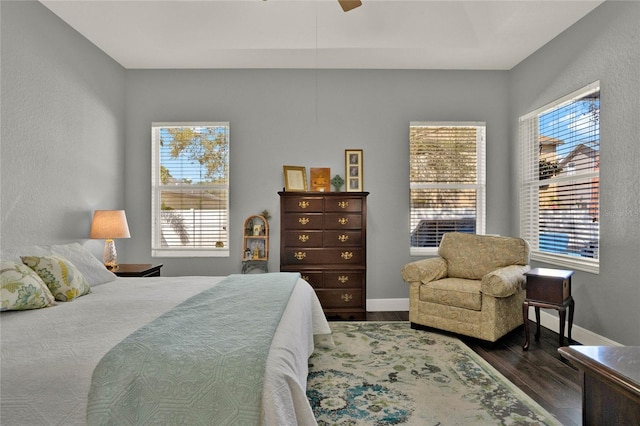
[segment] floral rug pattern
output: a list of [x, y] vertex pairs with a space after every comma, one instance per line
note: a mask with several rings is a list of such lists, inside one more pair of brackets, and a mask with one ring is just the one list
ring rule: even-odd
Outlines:
[[331, 322], [334, 345], [319, 346], [310, 359], [307, 395], [319, 425], [523, 425], [559, 425], [552, 416], [455, 337], [410, 328], [409, 322]]

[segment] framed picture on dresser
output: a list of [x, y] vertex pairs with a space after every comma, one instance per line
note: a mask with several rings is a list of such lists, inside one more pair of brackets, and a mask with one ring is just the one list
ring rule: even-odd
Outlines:
[[347, 192], [363, 192], [363, 149], [345, 149], [345, 165], [346, 187]]
[[306, 192], [308, 189], [307, 183], [306, 168], [301, 166], [292, 166], [284, 165], [283, 169], [285, 185], [285, 190], [288, 191]]

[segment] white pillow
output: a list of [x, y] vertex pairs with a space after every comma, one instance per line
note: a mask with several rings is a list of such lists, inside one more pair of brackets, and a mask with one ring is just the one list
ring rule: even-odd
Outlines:
[[2, 248], [0, 255], [1, 259], [13, 261], [18, 263], [22, 263], [20, 257], [24, 255], [29, 255], [42, 256], [46, 255], [51, 254], [51, 246], [42, 245], [33, 246], [29, 246], [6, 248]]
[[68, 259], [82, 274], [92, 287], [116, 280], [117, 276], [107, 269], [97, 258], [78, 243], [71, 243], [62, 245], [51, 245], [52, 252], [59, 254]]
[[56, 253], [68, 259], [82, 274], [92, 287], [101, 284], [113, 281], [118, 277], [110, 271], [92, 254], [77, 242], [73, 243], [54, 245], [45, 245], [29, 246], [13, 248], [3, 248], [0, 258], [21, 263], [21, 256], [43, 256]]

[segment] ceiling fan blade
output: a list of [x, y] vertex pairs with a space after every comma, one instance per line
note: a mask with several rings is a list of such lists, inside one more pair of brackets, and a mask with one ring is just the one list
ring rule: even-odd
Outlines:
[[359, 0], [338, 0], [342, 8], [345, 12], [349, 11], [362, 5], [362, 2]]

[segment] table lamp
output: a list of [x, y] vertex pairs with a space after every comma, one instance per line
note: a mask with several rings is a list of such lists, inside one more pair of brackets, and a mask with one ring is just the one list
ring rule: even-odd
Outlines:
[[109, 269], [114, 269], [117, 265], [117, 254], [114, 239], [119, 238], [130, 238], [130, 234], [126, 217], [124, 210], [95, 210], [90, 233], [90, 239], [105, 239], [105, 244], [103, 258], [103, 263]]

